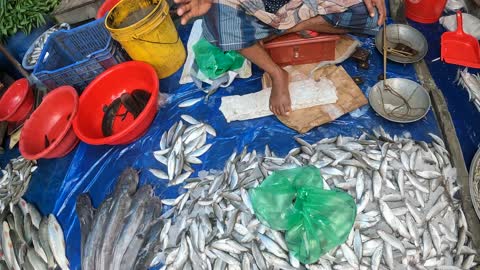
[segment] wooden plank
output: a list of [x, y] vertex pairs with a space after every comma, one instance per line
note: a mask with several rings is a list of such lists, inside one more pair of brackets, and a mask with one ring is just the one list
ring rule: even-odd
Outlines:
[[60, 3], [54, 10], [51, 14], [53, 15], [60, 14], [66, 12], [71, 11], [98, 1], [99, 0], [64, 0], [60, 2]]

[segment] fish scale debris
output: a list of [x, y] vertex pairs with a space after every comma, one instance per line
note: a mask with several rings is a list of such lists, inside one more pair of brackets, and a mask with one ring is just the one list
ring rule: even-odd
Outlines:
[[[390, 135], [382, 129], [373, 131], [375, 135], [364, 134], [358, 138], [346, 137], [327, 138], [312, 144], [297, 138], [300, 147], [291, 150], [286, 158], [277, 157], [267, 145], [264, 154], [243, 151], [239, 154], [234, 151], [227, 161], [224, 170], [203, 173], [201, 178], [186, 179], [188, 199], [181, 205], [175, 204], [166, 217], [168, 226], [162, 230], [161, 249], [152, 265], [163, 264], [162, 269], [348, 269], [470, 269], [475, 266], [475, 251], [472, 246], [461, 205], [455, 195], [459, 190], [456, 180], [456, 174], [443, 143], [437, 136], [431, 144]], [[283, 232], [274, 231], [260, 223], [252, 212], [251, 202], [247, 192], [256, 187], [274, 171], [293, 168], [312, 164], [320, 169], [325, 180], [326, 189], [340, 188], [349, 193], [357, 202], [358, 215], [349, 241], [322, 256], [316, 264], [300, 265], [294, 257], [282, 248], [285, 242]], [[410, 158], [415, 154], [415, 159], [410, 163]], [[434, 205], [446, 206], [441, 208]]]

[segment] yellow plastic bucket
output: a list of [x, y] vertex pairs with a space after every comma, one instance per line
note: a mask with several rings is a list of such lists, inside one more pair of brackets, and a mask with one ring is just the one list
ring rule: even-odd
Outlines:
[[132, 59], [146, 62], [152, 65], [156, 71], [159, 78], [164, 78], [169, 76], [176, 72], [183, 64], [186, 57], [185, 49], [171, 18], [169, 14], [169, 6], [165, 0], [122, 0], [109, 12], [105, 21], [106, 28], [109, 30], [113, 38], [119, 42], [128, 53]]

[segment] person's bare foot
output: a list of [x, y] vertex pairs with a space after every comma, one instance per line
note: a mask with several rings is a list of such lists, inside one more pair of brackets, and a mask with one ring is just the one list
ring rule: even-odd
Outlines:
[[289, 84], [289, 77], [288, 73], [281, 68], [277, 74], [270, 74], [272, 79], [272, 89], [270, 99], [270, 109], [275, 115], [280, 116], [288, 115], [291, 111], [291, 102], [290, 93], [288, 88]]

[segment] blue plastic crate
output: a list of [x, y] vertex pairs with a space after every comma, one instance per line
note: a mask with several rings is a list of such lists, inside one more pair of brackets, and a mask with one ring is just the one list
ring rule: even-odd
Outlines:
[[94, 79], [101, 73], [110, 67], [130, 59], [128, 55], [118, 43], [112, 39], [110, 34], [104, 25], [104, 19], [100, 19], [70, 30], [65, 30], [59, 31], [51, 35], [46, 43], [35, 68], [33, 74], [51, 90], [62, 85], [70, 85], [76, 88], [80, 92]]

